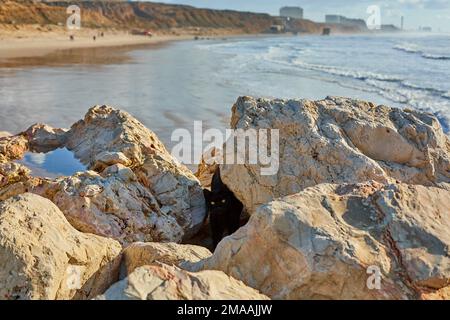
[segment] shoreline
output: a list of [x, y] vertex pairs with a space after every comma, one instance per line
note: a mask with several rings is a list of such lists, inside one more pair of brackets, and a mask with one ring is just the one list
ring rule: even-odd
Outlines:
[[103, 48], [154, 44], [160, 44], [168, 42], [193, 39], [192, 35], [158, 35], [150, 37], [135, 35], [108, 35], [103, 38], [99, 37], [94, 41], [92, 37], [82, 36], [75, 39], [75, 41], [71, 41], [66, 37], [59, 36], [54, 38], [45, 38], [43, 37], [31, 38], [0, 39], [0, 62], [4, 62], [13, 59], [40, 57], [62, 50]]
[[156, 34], [151, 37], [142, 35], [134, 35], [127, 33], [118, 33], [114, 31], [105, 31], [105, 36], [101, 37], [97, 36], [95, 42], [92, 37], [101, 31], [88, 30], [77, 35], [74, 41], [69, 40], [69, 33], [64, 34], [58, 33], [54, 34], [36, 33], [36, 37], [31, 36], [23, 37], [19, 34], [10, 34], [6, 36], [0, 33], [0, 68], [9, 67], [19, 67], [32, 66], [46, 64], [69, 64], [78, 62], [76, 55], [71, 54], [72, 50], [80, 52], [84, 50], [97, 50], [103, 54], [110, 57], [103, 62], [95, 60], [90, 63], [97, 64], [117, 62], [124, 60], [124, 55], [120, 55], [120, 49], [127, 49], [143, 46], [157, 46], [166, 44], [177, 41], [186, 41], [200, 39], [198, 41], [227, 39], [240, 37], [245, 38], [288, 36], [285, 34], [280, 35], [272, 34], [251, 34], [235, 32], [220, 32], [211, 34], [207, 32], [200, 34], [185, 33], [169, 34]]

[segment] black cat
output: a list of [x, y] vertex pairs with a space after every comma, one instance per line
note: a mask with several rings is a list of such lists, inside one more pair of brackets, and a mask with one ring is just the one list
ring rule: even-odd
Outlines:
[[236, 198], [232, 192], [222, 181], [220, 175], [220, 169], [218, 168], [213, 176], [211, 184], [211, 191], [205, 189], [204, 194], [208, 211], [213, 242], [214, 250], [217, 245], [224, 236], [234, 233], [240, 226], [240, 218], [243, 207], [242, 203]]

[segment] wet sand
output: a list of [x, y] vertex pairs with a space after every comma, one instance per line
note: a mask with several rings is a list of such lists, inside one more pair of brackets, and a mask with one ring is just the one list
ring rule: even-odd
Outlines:
[[[53, 31], [48, 32], [36, 31], [36, 26], [23, 27], [18, 30], [5, 30], [0, 24], [0, 67], [11, 67], [41, 65], [51, 63], [51, 65], [84, 63], [97, 64], [104, 64], [120, 62], [119, 58], [124, 58], [120, 51], [127, 51], [134, 48], [156, 46], [175, 41], [190, 40], [196, 38], [209, 40], [239, 37], [266, 37], [275, 35], [259, 34], [242, 34], [242, 32], [224, 29], [210, 30], [202, 30], [198, 33], [194, 33], [190, 30], [181, 29], [168, 34], [155, 34], [151, 37], [142, 35], [134, 35], [128, 32], [112, 30], [90, 29], [86, 28], [74, 33], [59, 27], [53, 27]], [[70, 41], [70, 34], [74, 34], [74, 40]], [[82, 59], [86, 52], [88, 59]], [[104, 36], [99, 36], [102, 31]], [[96, 40], [92, 39], [96, 35]]]
[[15, 58], [36, 57], [45, 55], [58, 50], [88, 48], [96, 48], [113, 47], [135, 45], [152, 44], [170, 41], [191, 39], [193, 37], [189, 35], [172, 36], [168, 35], [157, 35], [152, 37], [126, 34], [108, 35], [104, 37], [99, 37], [94, 41], [91, 36], [76, 36], [74, 41], [71, 41], [68, 36], [59, 36], [50, 38], [39, 36], [35, 38], [31, 37], [23, 38], [8, 38], [0, 40], [0, 60]]
[[59, 49], [43, 54], [39, 54], [35, 56], [17, 57], [0, 60], [0, 68], [13, 68], [24, 67], [47, 66], [54, 67], [61, 66], [82, 64], [85, 65], [104, 65], [130, 62], [130, 58], [125, 54], [129, 51], [139, 49], [144, 49], [158, 48], [168, 44], [170, 42], [169, 41], [151, 42], [140, 44], [126, 44], [114, 46], [83, 47], [79, 47], [64, 49]]

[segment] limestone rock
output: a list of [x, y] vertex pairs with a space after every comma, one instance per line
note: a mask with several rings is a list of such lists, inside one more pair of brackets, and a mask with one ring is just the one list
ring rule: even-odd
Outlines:
[[95, 167], [92, 169], [100, 172], [104, 170], [106, 168], [113, 165], [120, 164], [127, 166], [131, 165], [131, 161], [121, 152], [111, 152], [105, 151], [95, 156]]
[[[192, 271], [207, 269], [220, 270], [275, 299], [405, 299], [450, 298], [450, 224], [450, 189], [430, 187], [395, 184], [384, 186], [376, 182], [354, 185], [339, 185], [323, 184], [308, 188], [299, 193], [281, 198], [259, 207], [251, 217], [248, 224], [221, 242], [212, 256], [189, 269]], [[378, 289], [375, 276], [379, 272], [380, 285]]]
[[84, 119], [73, 125], [67, 134], [67, 142], [65, 146], [74, 152], [76, 156], [92, 170], [102, 170], [106, 165], [121, 164], [128, 166], [134, 171], [140, 183], [144, 185], [153, 195], [159, 203], [163, 212], [174, 217], [183, 230], [184, 237], [188, 237], [198, 230], [205, 217], [205, 205], [202, 190], [198, 181], [188, 168], [178, 163], [170, 154], [156, 135], [127, 113], [107, 106], [95, 106], [89, 110]]
[[175, 162], [169, 162], [158, 155], [148, 157], [142, 166], [137, 167], [134, 171], [140, 183], [152, 192], [160, 205], [162, 211], [175, 218], [184, 231], [184, 240], [192, 237], [201, 227], [205, 219], [206, 211], [204, 196], [203, 191], [197, 178], [185, 166], [180, 172], [179, 165]]
[[159, 264], [160, 265], [145, 266], [139, 267], [125, 279], [113, 285], [102, 295], [96, 298], [100, 300], [267, 300], [268, 298], [257, 291], [244, 285], [241, 281], [236, 280], [219, 271], [204, 271], [196, 273], [191, 273], [180, 269], [174, 266]]
[[199, 180], [203, 188], [210, 189], [211, 185], [212, 178], [217, 169], [219, 164], [215, 163], [213, 159], [216, 155], [217, 149], [213, 148], [204, 154], [203, 153], [200, 164], [198, 166], [197, 171], [195, 175]]
[[72, 126], [67, 134], [67, 140], [66, 147], [74, 152], [80, 160], [91, 168], [96, 166], [97, 156], [105, 152], [116, 153], [121, 152], [125, 157], [129, 159], [134, 166], [142, 165], [149, 154], [164, 153], [162, 154], [167, 155], [164, 145], [159, 140], [154, 133], [141, 124], [140, 122], [127, 113], [108, 106], [95, 106], [88, 111], [83, 120], [79, 121]]
[[25, 193], [30, 191], [34, 188], [42, 183], [42, 179], [30, 176], [30, 170], [24, 166], [20, 164], [13, 162], [7, 162], [5, 163], [0, 163], [0, 201], [6, 200], [10, 197]]
[[117, 241], [93, 235], [80, 233], [69, 224], [59, 209], [48, 200], [34, 194], [27, 193], [0, 202], [0, 299], [83, 299], [95, 297], [117, 280], [118, 276], [121, 246]]
[[35, 124], [28, 129], [25, 133], [29, 144], [30, 151], [37, 152], [46, 152], [63, 147], [66, 139], [66, 134], [67, 130], [65, 129], [54, 128], [44, 124]]
[[436, 291], [442, 293], [447, 291], [446, 298], [450, 300], [450, 186], [446, 185], [444, 189], [430, 187], [405, 185], [386, 186], [386, 190], [375, 198], [377, 207], [385, 216], [383, 222], [386, 226], [386, 240], [392, 247], [392, 252], [397, 253], [397, 260], [401, 261], [401, 265], [411, 286], [415, 288], [418, 294], [425, 296]]
[[261, 165], [221, 165], [222, 179], [251, 212], [258, 204], [263, 204], [275, 198], [295, 193], [320, 183], [356, 183], [372, 180], [382, 183], [400, 181], [405, 183], [432, 186], [450, 182], [450, 143], [436, 118], [430, 114], [381, 106], [376, 106], [371, 103], [347, 98], [329, 97], [320, 101], [300, 100], [279, 100], [257, 99], [250, 97], [240, 97], [233, 107], [231, 125], [232, 129], [279, 129], [280, 141], [280, 154], [278, 174], [267, 176], [261, 175]]
[[55, 181], [46, 181], [32, 191], [49, 199], [61, 209], [70, 223], [78, 230], [87, 233], [91, 233], [115, 239], [125, 245], [138, 241], [168, 241], [181, 242], [184, 233], [174, 217], [162, 211], [156, 199], [151, 192], [140, 184], [132, 170], [127, 167], [118, 165], [110, 168], [108, 174], [103, 176], [93, 171], [75, 174], [74, 176], [62, 178]]
[[21, 159], [25, 153], [28, 149], [28, 140], [24, 135], [20, 134], [19, 135], [13, 136], [0, 137], [0, 163], [5, 163], [14, 160]]
[[11, 136], [12, 136], [12, 134], [8, 132], [4, 131], [0, 131], [0, 138]]
[[[206, 212], [202, 189], [198, 180], [188, 169], [173, 158], [156, 135], [127, 113], [107, 106], [95, 106], [89, 110], [84, 119], [77, 122], [69, 130], [53, 128], [43, 124], [35, 124], [19, 135], [0, 138], [0, 163], [11, 165], [10, 161], [22, 158], [27, 151], [38, 152], [45, 152], [64, 147], [72, 151], [76, 157], [87, 166], [88, 171], [71, 176], [55, 180], [35, 178], [32, 182], [30, 175], [15, 173], [16, 168], [10, 168], [8, 175], [0, 167], [0, 200], [28, 191], [41, 195], [53, 201], [62, 211], [67, 218], [78, 230], [116, 239], [123, 244], [128, 244], [138, 241], [157, 241], [180, 242], [193, 236], [203, 224]], [[20, 184], [12, 185], [12, 177], [21, 176]]]
[[207, 249], [203, 247], [191, 245], [182, 245], [174, 243], [152, 243], [134, 243], [127, 247], [122, 253], [123, 265], [127, 275], [131, 274], [136, 268], [146, 265], [150, 265], [159, 262], [169, 265], [175, 265], [183, 268], [183, 264], [188, 264], [195, 263], [203, 259], [205, 259], [211, 256], [211, 252]]

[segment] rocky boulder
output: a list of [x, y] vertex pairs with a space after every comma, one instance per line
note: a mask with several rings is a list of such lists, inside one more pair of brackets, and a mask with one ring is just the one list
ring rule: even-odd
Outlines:
[[115, 239], [125, 245], [138, 241], [171, 241], [180, 242], [184, 234], [183, 230], [173, 216], [161, 211], [157, 200], [150, 191], [139, 183], [136, 176], [130, 168], [118, 165], [108, 168], [110, 173], [101, 175], [92, 170], [52, 181], [44, 181], [32, 191], [47, 198], [60, 208], [68, 220], [77, 230]]
[[13, 196], [28, 192], [30, 190], [41, 183], [41, 180], [37, 178], [33, 178], [30, 174], [30, 170], [24, 166], [20, 164], [12, 162], [8, 162], [4, 163], [0, 163], [0, 201], [7, 199]]
[[87, 299], [92, 298], [103, 292], [118, 279], [121, 247], [117, 241], [100, 237], [95, 235], [80, 233], [69, 224], [60, 210], [50, 201], [37, 195], [26, 193], [0, 202], [0, 299]]
[[66, 136], [67, 131], [66, 129], [54, 128], [50, 126], [43, 124], [36, 124], [32, 126], [24, 133], [27, 138], [29, 150], [35, 152], [48, 152], [60, 148], [64, 147], [66, 141], [67, 135]]
[[318, 101], [302, 100], [279, 100], [257, 99], [250, 97], [240, 97], [232, 108], [231, 129], [279, 129], [279, 171], [273, 175], [261, 175], [261, 165], [247, 164], [233, 164], [221, 165], [222, 179], [251, 212], [258, 204], [263, 204], [275, 198], [296, 193], [308, 187], [323, 183], [356, 183], [372, 180], [382, 183], [391, 183], [397, 180], [405, 183], [432, 186], [450, 182], [450, 141], [443, 131], [436, 117], [431, 114], [382, 106], [375, 106], [373, 103], [345, 98], [331, 97]]
[[0, 137], [0, 163], [5, 163], [14, 160], [21, 159], [25, 153], [28, 149], [28, 141], [24, 134], [20, 134], [13, 136], [8, 136]]
[[0, 131], [0, 138], [7, 137], [12, 135], [11, 133], [4, 131]]
[[125, 279], [113, 285], [102, 295], [96, 298], [100, 300], [267, 300], [268, 298], [260, 293], [256, 290], [248, 287], [241, 282], [234, 279], [219, 271], [204, 271], [196, 273], [187, 272], [176, 267], [163, 264], [139, 267]]
[[198, 180], [188, 169], [173, 158], [156, 135], [127, 113], [107, 106], [95, 106], [89, 110], [84, 119], [74, 124], [69, 130], [53, 128], [43, 124], [34, 125], [19, 135], [0, 138], [0, 163], [10, 164], [11, 160], [21, 159], [26, 151], [39, 152], [46, 152], [63, 147], [71, 150], [80, 161], [87, 166], [88, 171], [55, 180], [40, 179], [38, 183], [25, 183], [30, 179], [29, 175], [22, 174], [22, 184], [8, 190], [1, 190], [2, 185], [12, 185], [11, 176], [18, 176], [18, 168], [0, 169], [0, 199], [27, 191], [41, 195], [51, 200], [60, 208], [71, 224], [81, 231], [114, 238], [126, 245], [138, 241], [157, 241], [180, 242], [191, 237], [201, 228], [206, 212], [202, 189]]
[[190, 268], [191, 271], [206, 269], [221, 270], [274, 299], [405, 299], [450, 298], [450, 210], [450, 185], [445, 185], [441, 188], [397, 184], [385, 185], [375, 182], [343, 185], [323, 184], [308, 188], [299, 193], [278, 199], [257, 208], [248, 224], [221, 242], [212, 256]]
[[211, 252], [207, 249], [203, 247], [192, 245], [182, 245], [174, 243], [159, 243], [154, 242], [150, 243], [134, 243], [127, 247], [122, 254], [122, 266], [125, 275], [130, 275], [136, 268], [147, 265], [151, 265], [157, 262], [163, 263], [169, 265], [174, 265], [183, 268], [184, 265], [188, 265], [196, 263], [211, 256]]
[[[188, 168], [178, 163], [170, 154], [156, 135], [127, 113], [107, 106], [97, 106], [90, 109], [84, 119], [74, 124], [68, 132], [65, 145], [68, 149], [73, 151], [76, 156], [91, 169], [100, 172], [109, 166], [121, 164], [132, 169], [139, 181], [158, 201], [161, 211], [174, 218], [183, 231], [183, 236], [188, 237], [197, 231], [200, 227], [205, 215], [205, 205], [202, 190], [198, 181]], [[178, 238], [173, 238], [172, 241], [178, 241]]]

